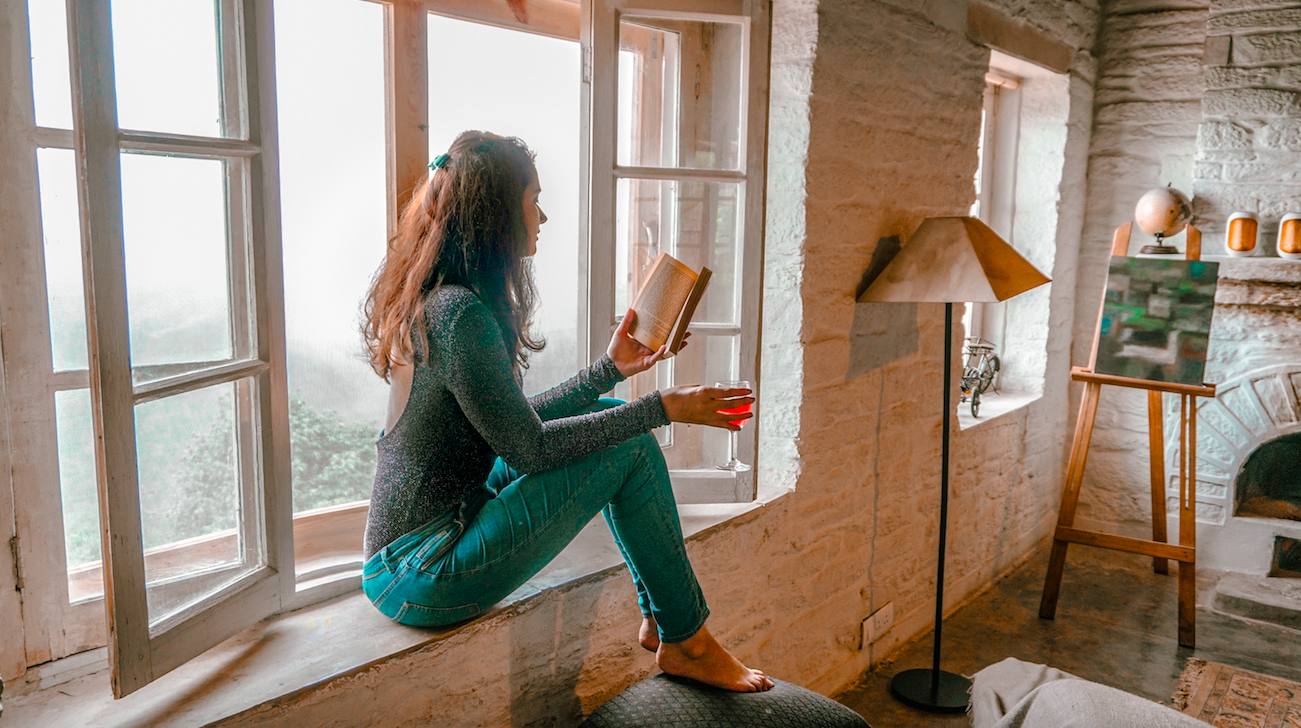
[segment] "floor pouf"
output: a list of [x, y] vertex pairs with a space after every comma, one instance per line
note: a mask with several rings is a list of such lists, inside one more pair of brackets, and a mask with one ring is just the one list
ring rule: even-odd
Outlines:
[[828, 698], [793, 684], [775, 680], [773, 689], [757, 693], [737, 693], [709, 687], [697, 682], [669, 676], [661, 673], [633, 685], [600, 707], [581, 724], [581, 728], [871, 728], [863, 718], [848, 708]]

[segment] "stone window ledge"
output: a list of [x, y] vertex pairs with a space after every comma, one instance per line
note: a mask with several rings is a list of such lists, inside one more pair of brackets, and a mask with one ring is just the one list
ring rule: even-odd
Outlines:
[[957, 411], [960, 429], [965, 430], [991, 421], [999, 417], [1016, 411], [1026, 407], [1033, 402], [1039, 399], [1042, 395], [1038, 393], [1004, 391], [986, 393], [981, 396], [979, 412], [979, 418], [972, 417], [970, 409], [970, 401], [959, 403]]
[[[241, 632], [133, 694], [114, 701], [105, 669], [4, 701], [2, 723], [15, 726], [94, 726], [102, 728], [148, 725], [154, 728], [209, 725], [269, 703], [311, 690], [333, 679], [363, 670], [453, 636], [470, 625], [522, 607], [527, 601], [555, 588], [562, 590], [605, 576], [624, 565], [603, 518], [596, 517], [551, 564], [484, 615], [468, 623], [441, 630], [410, 628], [390, 621], [375, 610], [360, 591], [269, 618]], [[681, 523], [688, 540], [701, 539], [720, 524], [755, 511], [787, 494], [785, 489], [766, 493], [761, 487], [759, 499], [748, 504], [680, 505]]]

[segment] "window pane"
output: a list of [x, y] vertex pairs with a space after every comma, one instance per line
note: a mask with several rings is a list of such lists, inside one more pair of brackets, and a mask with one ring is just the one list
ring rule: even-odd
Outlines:
[[[233, 309], [229, 268], [225, 195], [225, 163], [215, 160], [122, 154], [122, 183], [126, 268], [133, 376], [137, 384], [233, 359], [235, 349], [232, 332]], [[248, 320], [245, 302], [243, 320]]]
[[[709, 336], [693, 334], [689, 344], [674, 360], [674, 384], [702, 384], [711, 386], [717, 382], [735, 379], [738, 365], [738, 355], [735, 336]], [[726, 430], [710, 427], [690, 426], [675, 422], [673, 426], [673, 447], [664, 452], [669, 469], [711, 469], [728, 461], [729, 434]]]
[[[615, 397], [630, 401], [653, 391], [676, 385], [701, 384], [711, 386], [717, 382], [736, 379], [739, 365], [736, 335], [710, 335], [703, 333], [693, 333], [687, 346], [676, 356], [617, 385], [613, 393]], [[717, 428], [674, 423], [668, 427], [655, 430], [670, 469], [712, 469], [728, 460], [728, 432]]]
[[708, 266], [714, 274], [693, 319], [697, 322], [735, 324], [740, 243], [741, 184], [620, 179], [616, 193], [616, 312], [626, 311], [659, 252], [667, 252], [695, 270]]
[[537, 154], [536, 161], [542, 192], [540, 202], [550, 220], [542, 227], [538, 252], [533, 261], [540, 302], [533, 323], [547, 341], [547, 348], [531, 357], [524, 388], [529, 393], [540, 392], [574, 375], [578, 359], [577, 320], [580, 178], [580, 49], [578, 43], [431, 15], [429, 19], [430, 135], [431, 154], [438, 155], [464, 130], [477, 129], [522, 138]]
[[[383, 5], [355, 0], [279, 0], [275, 5], [282, 213], [294, 512], [367, 499], [374, 479], [375, 446], [387, 409], [387, 386], [368, 366], [359, 331], [359, 313], [370, 279], [385, 255], [387, 235]], [[360, 552], [361, 540], [356, 537], [348, 545]]]
[[623, 16], [620, 22], [619, 112], [631, 114], [629, 121], [620, 120], [617, 160], [619, 165], [740, 170], [743, 133], [744, 64], [746, 57], [746, 32], [742, 23], [693, 21]]
[[135, 408], [137, 448], [148, 604], [151, 625], [213, 592], [265, 563], [259, 514], [259, 454], [256, 450], [256, 387], [249, 379], [185, 393], [139, 405]]
[[55, 392], [55, 401], [60, 487], [62, 498], [64, 534], [69, 585], [69, 599], [72, 603], [103, 596], [100, 531], [90, 391], [84, 390]]
[[87, 368], [87, 344], [77, 188], [74, 151], [61, 149], [37, 149], [39, 185], [53, 363], [54, 371], [83, 370]]
[[72, 105], [67, 38], [66, 7], [64, 2], [45, 0], [29, 0], [28, 5], [36, 125], [40, 126], [70, 129], [72, 125]]
[[119, 122], [120, 128], [218, 137], [221, 133], [220, 90], [220, 62], [217, 30], [216, 3], [211, 0], [112, 0], [113, 45]]

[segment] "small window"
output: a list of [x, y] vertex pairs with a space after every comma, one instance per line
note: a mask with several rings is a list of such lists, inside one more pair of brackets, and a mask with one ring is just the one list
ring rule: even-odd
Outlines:
[[[993, 50], [984, 97], [978, 171], [975, 179], [976, 199], [970, 213], [984, 221], [1040, 270], [1051, 275], [1056, 253], [1059, 201], [1064, 170], [1069, 94], [1069, 78]], [[982, 339], [977, 344], [992, 345], [998, 363], [992, 385], [981, 397], [978, 416], [973, 416], [969, 392], [957, 407], [962, 428], [968, 427], [1037, 399], [1044, 391], [1051, 283], [1008, 301], [989, 304], [967, 304], [963, 320], [966, 336]], [[989, 357], [971, 356], [969, 364], [990, 366]]]

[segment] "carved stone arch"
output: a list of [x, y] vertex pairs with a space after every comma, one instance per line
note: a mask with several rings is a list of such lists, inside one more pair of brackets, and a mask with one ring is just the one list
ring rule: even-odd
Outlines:
[[[1233, 512], [1234, 484], [1249, 455], [1264, 443], [1301, 431], [1301, 361], [1256, 369], [1234, 377], [1218, 385], [1215, 399], [1198, 399], [1197, 480], [1196, 484], [1198, 520], [1223, 526]], [[1166, 447], [1167, 501], [1177, 505], [1178, 493], [1178, 399], [1168, 396], [1165, 426]]]

